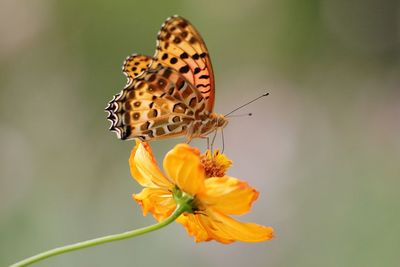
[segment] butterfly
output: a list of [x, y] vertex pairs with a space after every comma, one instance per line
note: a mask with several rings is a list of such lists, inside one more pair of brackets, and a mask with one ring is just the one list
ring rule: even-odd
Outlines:
[[118, 138], [123, 140], [136, 138], [145, 141], [184, 136], [189, 141], [196, 137], [205, 138], [210, 133], [226, 126], [228, 122], [224, 115], [213, 113], [213, 109], [215, 98], [215, 92], [214, 77], [210, 57], [206, 46], [200, 34], [190, 22], [179, 16], [175, 15], [167, 19], [162, 25], [157, 37], [156, 51], [153, 57], [139, 54], [134, 54], [126, 58], [122, 69], [127, 78], [127, 84], [121, 92], [114, 96], [106, 108], [108, 115], [107, 119], [111, 121], [110, 130], [116, 133]]

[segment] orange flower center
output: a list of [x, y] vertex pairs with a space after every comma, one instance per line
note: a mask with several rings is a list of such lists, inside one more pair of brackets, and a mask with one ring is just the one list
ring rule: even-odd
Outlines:
[[225, 174], [228, 168], [232, 165], [232, 161], [223, 154], [222, 155], [218, 149], [216, 149], [212, 155], [209, 149], [203, 154], [200, 157], [201, 162], [204, 167], [206, 176], [206, 178], [215, 177], [221, 177], [225, 176]]

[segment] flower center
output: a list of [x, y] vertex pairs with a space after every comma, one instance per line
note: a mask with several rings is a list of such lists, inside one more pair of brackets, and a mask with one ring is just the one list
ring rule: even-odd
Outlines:
[[203, 154], [200, 157], [201, 162], [204, 167], [206, 176], [206, 178], [215, 177], [223, 177], [225, 174], [228, 168], [232, 165], [232, 161], [223, 154], [220, 153], [219, 149], [216, 149], [212, 155], [209, 149]]

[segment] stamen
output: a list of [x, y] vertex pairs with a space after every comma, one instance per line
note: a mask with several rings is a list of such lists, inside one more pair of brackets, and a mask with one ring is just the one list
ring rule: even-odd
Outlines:
[[220, 152], [217, 148], [212, 154], [209, 149], [208, 151], [207, 149], [206, 153], [202, 154], [200, 157], [201, 162], [205, 170], [205, 173], [207, 178], [214, 177], [221, 177], [225, 176], [225, 174], [228, 168], [232, 165], [232, 161], [228, 159], [225, 155], [220, 153]]

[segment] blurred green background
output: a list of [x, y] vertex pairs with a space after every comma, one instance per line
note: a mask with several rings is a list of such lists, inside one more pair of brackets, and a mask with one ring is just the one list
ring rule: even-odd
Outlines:
[[[398, 1], [356, 0], [269, 0], [230, 1], [226, 0], [186, 1], [99, 1], [1, 0], [0, 9], [0, 267], [47, 249], [107, 234], [116, 233], [154, 223], [152, 216], [143, 217], [139, 206], [131, 200], [131, 194], [141, 189], [129, 176], [128, 157], [134, 142], [122, 142], [110, 131], [104, 108], [111, 97], [123, 88], [126, 80], [121, 71], [121, 65], [125, 57], [134, 52], [153, 55], [157, 31], [167, 17], [178, 14], [190, 20], [200, 31], [210, 51], [216, 78], [216, 112], [225, 113], [266, 91], [272, 95], [247, 107], [243, 112], [253, 112], [253, 117], [232, 118], [225, 132], [225, 151], [235, 162], [229, 174], [248, 181], [262, 193], [251, 213], [239, 219], [272, 226], [276, 229], [276, 240], [260, 244], [236, 243], [228, 246], [213, 242], [195, 244], [180, 225], [174, 224], [160, 231], [134, 239], [105, 245], [49, 259], [35, 266], [295, 266], [400, 266], [400, 5]], [[152, 142], [159, 160], [166, 151], [182, 139]], [[195, 140], [194, 144], [204, 149], [205, 142]]]

